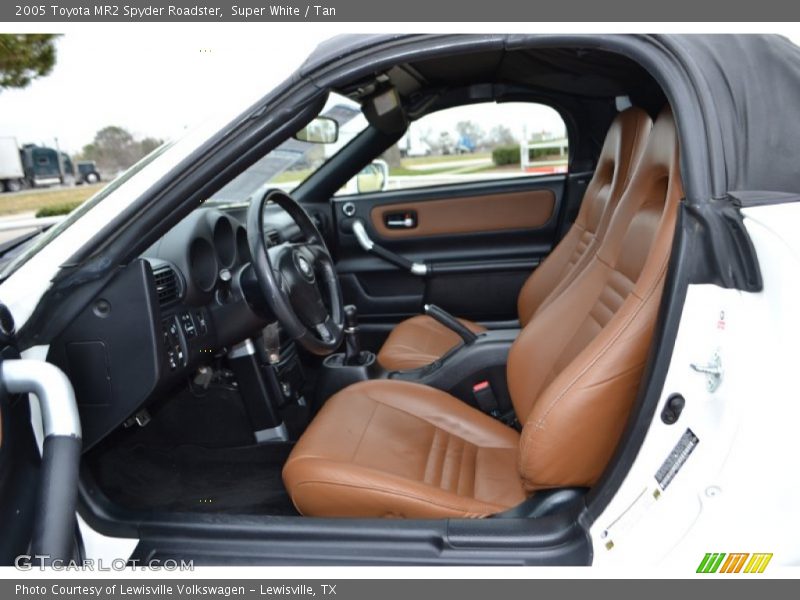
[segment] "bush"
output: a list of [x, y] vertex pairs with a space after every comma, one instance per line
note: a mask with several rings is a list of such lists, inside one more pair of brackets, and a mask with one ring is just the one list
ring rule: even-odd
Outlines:
[[520, 163], [520, 146], [501, 146], [496, 148], [492, 152], [492, 160], [496, 166], [500, 166], [518, 164]]
[[41, 208], [36, 212], [35, 217], [38, 218], [65, 215], [69, 213], [83, 203], [83, 201], [77, 202], [67, 202], [46, 207]]

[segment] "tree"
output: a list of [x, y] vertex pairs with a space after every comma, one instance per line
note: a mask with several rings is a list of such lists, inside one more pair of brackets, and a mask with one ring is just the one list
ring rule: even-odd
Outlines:
[[0, 34], [0, 89], [13, 88], [25, 88], [33, 79], [50, 74], [56, 62], [56, 50], [54, 41], [57, 36], [52, 34]]
[[491, 129], [489, 136], [490, 142], [495, 146], [512, 146], [518, 143], [510, 128], [504, 125], [497, 125]]
[[461, 121], [456, 124], [456, 130], [459, 136], [459, 142], [466, 141], [470, 142], [474, 148], [478, 146], [482, 143], [485, 135], [481, 127], [473, 121], [467, 120], [469, 121]]
[[145, 156], [163, 144], [163, 140], [158, 139], [150, 137], [146, 137], [139, 142], [139, 151], [140, 157]]
[[96, 133], [93, 142], [84, 146], [80, 158], [84, 160], [94, 160], [100, 169], [114, 172], [126, 169], [160, 145], [162, 141], [154, 138], [148, 137], [138, 141], [128, 130], [118, 126], [107, 126]]
[[394, 144], [384, 152], [381, 156], [382, 159], [386, 161], [387, 165], [391, 168], [398, 168], [402, 166], [401, 159], [401, 154], [399, 146], [396, 144]]

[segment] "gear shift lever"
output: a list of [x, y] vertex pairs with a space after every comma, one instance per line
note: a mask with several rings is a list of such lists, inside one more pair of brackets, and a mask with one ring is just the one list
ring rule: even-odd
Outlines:
[[349, 366], [362, 364], [362, 357], [360, 341], [358, 332], [357, 309], [353, 304], [344, 306], [345, 327], [344, 331], [345, 337], [345, 357], [344, 364]]

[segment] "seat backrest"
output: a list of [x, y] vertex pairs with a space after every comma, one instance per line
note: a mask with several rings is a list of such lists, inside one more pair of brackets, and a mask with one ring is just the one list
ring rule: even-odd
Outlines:
[[612, 217], [608, 231], [591, 262], [561, 294], [535, 315], [518, 337], [509, 354], [508, 379], [512, 399], [519, 421], [524, 424], [520, 440], [519, 469], [527, 490], [569, 486], [590, 486], [595, 483], [610, 459], [625, 426], [640, 383], [656, 319], [673, 237], [678, 204], [683, 194], [680, 180], [677, 137], [671, 111], [666, 108], [656, 121], [640, 161]]
[[618, 114], [609, 128], [592, 179], [586, 189], [579, 212], [572, 227], [550, 254], [533, 272], [521, 289], [517, 303], [519, 319], [523, 326], [527, 324], [535, 313], [566, 288], [594, 254], [607, 229], [611, 216], [640, 157], [652, 125], [651, 120], [644, 110], [632, 107]]

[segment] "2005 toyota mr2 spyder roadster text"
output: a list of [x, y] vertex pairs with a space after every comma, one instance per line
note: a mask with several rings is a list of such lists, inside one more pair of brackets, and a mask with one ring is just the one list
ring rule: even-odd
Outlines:
[[798, 452], [796, 386], [800, 252], [800, 119], [800, 49], [778, 36], [379, 35], [335, 38], [323, 44], [289, 80], [216, 132], [198, 132], [159, 148], [47, 232], [6, 243], [2, 254], [0, 510], [2, 563], [24, 553], [69, 559], [192, 559], [197, 564], [311, 563], [604, 565], [668, 564], [692, 570], [708, 551], [769, 553], [773, 564], [798, 564], [800, 484], [783, 463]]

